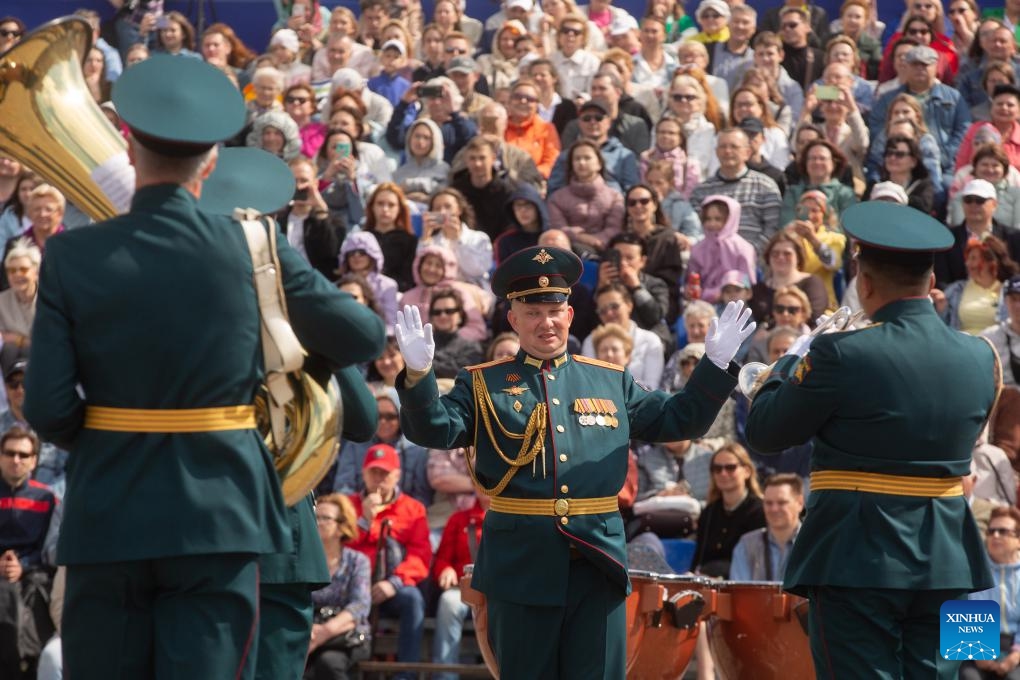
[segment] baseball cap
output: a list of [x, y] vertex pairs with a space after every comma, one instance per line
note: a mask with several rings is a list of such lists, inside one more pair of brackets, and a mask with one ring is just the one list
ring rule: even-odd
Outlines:
[[938, 53], [930, 47], [921, 45], [916, 45], [906, 52], [904, 58], [907, 63], [914, 63], [933, 64], [938, 62]]
[[382, 469], [388, 472], [395, 470], [400, 469], [400, 463], [399, 456], [395, 448], [386, 444], [376, 444], [368, 449], [366, 453], [363, 465], [363, 469], [376, 468]]
[[694, 16], [700, 23], [701, 15], [707, 10], [714, 10], [714, 11], [727, 19], [731, 18], [731, 11], [729, 5], [723, 0], [703, 0], [698, 6]]
[[1020, 275], [1015, 275], [1003, 283], [1003, 293], [1007, 295], [1014, 294], [1020, 294]]
[[763, 134], [764, 130], [764, 125], [762, 120], [758, 117], [750, 116], [740, 121], [736, 127], [746, 132], [749, 136], [753, 136]]
[[961, 196], [965, 197], [970, 196], [980, 197], [986, 199], [997, 199], [997, 193], [994, 186], [986, 180], [980, 179], [972, 179], [966, 184], [961, 192]]
[[872, 188], [870, 196], [870, 200], [874, 201], [879, 200], [889, 201], [903, 205], [907, 205], [909, 200], [904, 188], [900, 185], [891, 181], [883, 181], [875, 184]]
[[528, 12], [532, 11], [534, 4], [533, 0], [509, 0], [506, 5], [507, 9], [514, 8], [519, 8], [523, 9]]
[[609, 115], [609, 107], [606, 102], [600, 99], [592, 99], [583, 103], [578, 110], [578, 115], [589, 109], [594, 109], [606, 115]]
[[639, 26], [635, 18], [628, 13], [620, 13], [614, 17], [610, 24], [610, 35], [614, 37], [623, 35], [632, 30], [638, 30]]
[[406, 56], [406, 46], [401, 40], [392, 39], [383, 43], [382, 50], [391, 49], [395, 49], [402, 55]]
[[727, 286], [736, 286], [742, 289], [750, 289], [751, 286], [748, 275], [737, 270], [728, 270], [723, 275], [721, 280], [720, 289], [724, 288]]
[[446, 69], [447, 73], [457, 72], [468, 73], [475, 73], [478, 69], [477, 64], [473, 58], [465, 56], [460, 56], [451, 60], [450, 64]]

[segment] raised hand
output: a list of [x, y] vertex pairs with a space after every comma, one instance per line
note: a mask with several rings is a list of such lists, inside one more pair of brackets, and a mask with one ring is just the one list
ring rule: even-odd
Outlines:
[[705, 343], [706, 347], [706, 356], [719, 368], [725, 370], [746, 338], [754, 332], [756, 324], [751, 318], [751, 310], [744, 307], [744, 301], [731, 301], [727, 305], [721, 316], [712, 319]]
[[397, 311], [397, 321], [395, 325], [395, 337], [407, 368], [419, 372], [427, 371], [431, 367], [435, 351], [432, 323], [422, 325], [419, 309], [415, 306], [406, 304], [403, 311]]

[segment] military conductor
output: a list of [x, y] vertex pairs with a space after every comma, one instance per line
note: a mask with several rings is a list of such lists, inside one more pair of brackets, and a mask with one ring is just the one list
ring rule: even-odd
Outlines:
[[[131, 133], [128, 150], [136, 170], [136, 192], [127, 215], [50, 239], [41, 275], [30, 366], [26, 379], [25, 415], [43, 438], [71, 451], [58, 560], [68, 565], [63, 631], [66, 676], [81, 680], [120, 678], [251, 678], [257, 619], [258, 555], [293, 551], [291, 534], [273, 462], [256, 427], [253, 402], [263, 378], [259, 317], [251, 257], [239, 222], [201, 210], [196, 202], [217, 158], [215, 143], [234, 135], [244, 122], [242, 97], [221, 72], [199, 61], [154, 56], [124, 72], [112, 96]], [[282, 283], [292, 326], [305, 349], [340, 366], [369, 360], [381, 351], [385, 328], [371, 311], [334, 288], [278, 236]]]
[[476, 456], [469, 469], [479, 489], [491, 498], [471, 584], [487, 596], [490, 640], [503, 678], [512, 680], [624, 678], [625, 671], [625, 599], [629, 589], [624, 532], [616, 497], [625, 479], [629, 440], [664, 441], [694, 438], [705, 432], [735, 385], [734, 352], [755, 327], [743, 305], [734, 302], [713, 325], [706, 343], [706, 359], [697, 366], [685, 390], [673, 396], [641, 387], [623, 367], [565, 353], [573, 311], [566, 300], [581, 271], [581, 263], [573, 253], [549, 246], [521, 250], [502, 263], [493, 276], [493, 292], [510, 301], [509, 322], [521, 339], [517, 356], [461, 370], [451, 392], [440, 399], [431, 365], [434, 348], [431, 325], [423, 325], [414, 307], [399, 313], [396, 334], [407, 368], [396, 380], [401, 399], [401, 422], [407, 438], [420, 445], [443, 449], [474, 445]]
[[969, 473], [971, 451], [997, 395], [999, 370], [996, 354], [986, 341], [951, 330], [939, 319], [928, 296], [933, 282], [933, 252], [950, 248], [954, 240], [944, 225], [909, 207], [870, 201], [850, 208], [843, 215], [845, 231], [859, 241], [857, 287], [862, 307], [874, 323], [863, 329], [823, 335], [794, 344], [810, 350], [800, 358], [794, 353], [779, 360], [751, 404], [746, 431], [748, 442], [760, 452], [777, 451], [814, 439], [810, 493], [805, 521], [789, 558], [783, 587], [810, 599], [809, 633], [818, 678], [955, 678], [959, 664], [938, 660], [940, 605], [992, 586], [978, 530], [961, 489], [961, 476]]

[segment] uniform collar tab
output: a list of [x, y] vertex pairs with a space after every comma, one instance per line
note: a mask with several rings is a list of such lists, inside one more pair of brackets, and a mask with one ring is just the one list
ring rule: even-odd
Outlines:
[[521, 350], [520, 351], [519, 358], [524, 364], [535, 368], [541, 370], [548, 361], [554, 368], [558, 368], [565, 364], [569, 359], [569, 355], [566, 353], [552, 359], [547, 360], [534, 357]]

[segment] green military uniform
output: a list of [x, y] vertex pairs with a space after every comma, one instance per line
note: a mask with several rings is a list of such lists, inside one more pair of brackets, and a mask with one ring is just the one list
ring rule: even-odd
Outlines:
[[[229, 218], [201, 212], [192, 193], [173, 183], [139, 187], [128, 215], [50, 239], [42, 268], [32, 346], [33, 364], [26, 377], [25, 416], [42, 437], [71, 451], [58, 560], [68, 566], [63, 632], [65, 667], [76, 679], [163, 677], [252, 677], [257, 603], [257, 554], [290, 552], [294, 545], [272, 459], [254, 425], [253, 399], [263, 381], [258, 310], [250, 255], [240, 225]], [[194, 155], [237, 130], [243, 122], [243, 102], [222, 74], [201, 62], [156, 57], [131, 68], [118, 82], [114, 99], [138, 142], [160, 154]], [[279, 248], [284, 290], [292, 324], [303, 347], [340, 365], [369, 360], [381, 351], [384, 330], [377, 316], [323, 280], [281, 237]], [[189, 98], [166, 95], [166, 82], [188, 82]]]
[[[329, 583], [330, 578], [322, 545], [317, 533], [313, 498], [310, 494], [286, 511], [295, 549], [289, 552], [264, 555], [259, 560], [259, 620], [255, 679], [274, 680], [302, 677], [311, 633], [313, 610], [310, 592]], [[276, 212], [290, 200], [294, 190], [294, 179], [289, 167], [278, 158], [260, 149], [248, 148], [231, 148], [220, 151], [215, 172], [204, 182], [200, 208], [208, 212], [229, 215], [238, 207], [250, 208], [260, 213]], [[336, 374], [343, 409], [342, 438], [366, 442], [374, 434], [378, 418], [377, 403], [357, 368], [349, 365]], [[309, 359], [303, 368], [321, 384], [330, 379], [321, 360]]]
[[[940, 604], [991, 586], [982, 541], [960, 487], [960, 476], [969, 474], [971, 451], [997, 395], [997, 359], [988, 342], [947, 328], [927, 297], [897, 299], [874, 312], [870, 327], [816, 337], [803, 361], [792, 355], [781, 358], [751, 404], [746, 431], [748, 442], [760, 452], [778, 451], [814, 439], [811, 486], [805, 521], [789, 558], [784, 587], [811, 600], [811, 641], [818, 678], [927, 678], [956, 676], [958, 663], [936, 663]], [[930, 267], [931, 251], [950, 247], [952, 239], [945, 227], [911, 208], [878, 202], [856, 205], [844, 214], [844, 229], [861, 242], [862, 258], [874, 256], [872, 267], [910, 257]]]
[[[450, 393], [440, 399], [433, 371], [408, 388], [403, 375], [398, 378], [403, 433], [414, 443], [437, 449], [475, 446], [474, 477], [493, 502], [486, 517], [471, 585], [487, 595], [491, 641], [503, 676], [507, 680], [551, 678], [623, 678], [625, 667], [625, 598], [629, 590], [624, 530], [616, 499], [627, 472], [629, 440], [664, 441], [694, 438], [705, 432], [735, 385], [734, 376], [705, 360], [697, 366], [685, 390], [673, 396], [641, 387], [623, 367], [567, 354], [543, 361], [520, 351], [516, 357], [461, 370]], [[527, 302], [562, 302], [580, 273], [580, 261], [566, 250], [533, 247], [511, 256], [495, 273], [492, 286], [497, 295]]]

